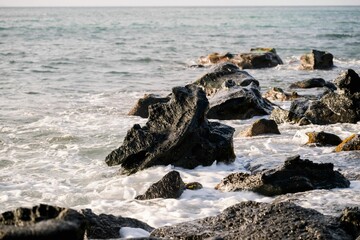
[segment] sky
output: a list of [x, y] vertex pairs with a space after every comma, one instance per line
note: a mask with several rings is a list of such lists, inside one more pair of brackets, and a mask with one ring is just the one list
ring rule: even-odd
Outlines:
[[263, 5], [267, 6], [292, 5], [360, 5], [360, 0], [287, 0], [218, 0], [0, 0], [0, 7], [15, 6], [259, 6]]

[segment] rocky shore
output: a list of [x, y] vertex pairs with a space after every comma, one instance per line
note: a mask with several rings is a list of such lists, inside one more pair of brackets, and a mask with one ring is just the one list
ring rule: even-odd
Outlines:
[[[232, 164], [236, 157], [233, 146], [234, 128], [223, 123], [218, 120], [250, 119], [256, 116], [262, 118], [253, 122], [250, 128], [239, 134], [249, 138], [261, 135], [281, 135], [278, 125], [286, 123], [300, 126], [344, 123], [357, 124], [360, 120], [360, 77], [356, 71], [349, 69], [332, 81], [316, 78], [295, 82], [288, 89], [322, 88], [323, 92], [319, 95], [300, 95], [295, 92], [289, 93], [275, 86], [263, 95], [261, 93], [261, 83], [242, 69], [271, 68], [284, 63], [273, 48], [258, 48], [246, 53], [233, 54], [229, 53], [224, 54], [214, 53], [199, 59], [199, 66], [211, 67], [207, 73], [189, 85], [176, 87], [166, 96], [158, 96], [150, 93], [140, 100], [128, 114], [148, 118], [144, 126], [136, 124], [128, 131], [120, 147], [109, 153], [105, 160], [107, 166], [121, 165], [121, 174], [131, 175], [148, 168], [161, 165], [168, 165], [188, 169], [216, 164]], [[338, 217], [324, 215], [314, 210], [304, 208], [289, 202], [260, 203], [249, 201], [239, 203], [226, 209], [219, 215], [169, 226], [154, 228], [139, 220], [106, 214], [97, 215], [90, 209], [77, 210], [41, 204], [30, 208], [20, 208], [5, 212], [0, 215], [0, 239], [112, 239], [121, 237], [121, 231], [127, 228], [137, 229], [147, 235], [135, 239], [360, 239], [360, 209], [356, 207], [346, 207]], [[316, 163], [299, 155], [282, 159], [283, 165], [274, 169], [263, 169], [245, 172], [233, 172], [213, 187], [219, 191], [251, 191], [266, 196], [274, 196], [309, 191], [317, 189], [350, 188], [350, 181], [330, 163]], [[179, 199], [185, 190], [195, 191], [202, 188], [201, 182], [184, 183], [178, 171], [170, 171], [159, 181], [150, 186], [146, 192], [135, 197], [137, 201], [161, 198]], [[312, 147], [332, 146], [335, 152], [360, 150], [360, 134], [355, 132], [344, 140], [332, 133], [322, 132], [309, 132], [307, 146]], [[300, 70], [305, 71], [316, 69], [328, 70], [333, 68], [333, 54], [323, 51], [314, 50], [302, 56]], [[289, 109], [280, 108], [274, 101], [291, 101]]]

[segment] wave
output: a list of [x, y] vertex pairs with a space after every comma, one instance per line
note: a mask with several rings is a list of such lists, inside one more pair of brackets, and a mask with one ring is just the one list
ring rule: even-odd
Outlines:
[[54, 73], [54, 71], [46, 70], [31, 70], [31, 72], [36, 73]]
[[353, 34], [337, 33], [331, 33], [329, 34], [319, 34], [315, 36], [319, 38], [335, 39], [352, 38], [358, 36]]
[[107, 74], [122, 75], [131, 75], [131, 73], [130, 72], [122, 71], [110, 71], [105, 73]]

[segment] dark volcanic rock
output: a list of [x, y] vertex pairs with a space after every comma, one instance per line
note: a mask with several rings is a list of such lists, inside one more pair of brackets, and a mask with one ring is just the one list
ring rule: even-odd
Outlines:
[[169, 101], [170, 99], [170, 97], [161, 97], [157, 95], [153, 94], [145, 94], [143, 98], [140, 98], [136, 104], [130, 111], [128, 114], [129, 115], [139, 116], [143, 118], [147, 118], [149, 114], [148, 109], [149, 106], [158, 103], [164, 103]]
[[340, 218], [340, 223], [341, 221], [342, 226], [346, 231], [352, 235], [354, 239], [360, 236], [360, 211], [359, 207], [354, 207], [352, 208], [346, 208], [344, 209]]
[[273, 87], [263, 95], [263, 97], [271, 101], [290, 101], [296, 99], [300, 97], [297, 93], [298, 92], [294, 92], [288, 93], [283, 91], [283, 89], [277, 87]]
[[273, 120], [278, 124], [284, 123], [287, 122], [291, 122], [291, 118], [290, 120], [289, 115], [290, 112], [279, 107], [275, 107], [271, 113], [270, 117], [269, 118]]
[[55, 240], [72, 239], [77, 240], [75, 239], [83, 240], [85, 232], [85, 220], [82, 214], [74, 210], [70, 209], [55, 207], [41, 204], [32, 208], [19, 208], [14, 211], [3, 212], [0, 216], [0, 239], [46, 240], [49, 239]]
[[171, 171], [162, 178], [162, 179], [150, 186], [148, 190], [143, 194], [136, 197], [135, 199], [141, 200], [145, 200], [159, 198], [179, 198], [185, 189], [185, 184], [181, 178], [179, 172], [175, 171]]
[[208, 96], [212, 95], [218, 91], [222, 89], [226, 89], [233, 86], [247, 86], [253, 83], [259, 87], [259, 82], [255, 79], [249, 74], [245, 71], [241, 71], [237, 66], [231, 63], [227, 62], [226, 63], [222, 63], [215, 66], [207, 73], [200, 78], [201, 79], [196, 80], [194, 84], [202, 87], [205, 91]]
[[334, 81], [334, 82], [339, 88], [340, 89], [350, 93], [351, 94], [358, 92], [360, 92], [360, 78], [358, 74], [353, 70], [352, 69], [348, 69], [348, 70], [339, 75]]
[[123, 227], [140, 228], [145, 230], [151, 232], [154, 228], [145, 223], [135, 219], [131, 218], [126, 218], [119, 216], [104, 214], [96, 215], [98, 214], [93, 213], [91, 209], [83, 209], [82, 212], [83, 216], [86, 218], [87, 224], [87, 238], [92, 239], [112, 239], [119, 238], [119, 230]]
[[360, 134], [354, 134], [349, 137], [345, 139], [337, 146], [335, 150], [336, 152], [345, 151], [349, 151], [360, 150]]
[[339, 145], [342, 141], [341, 138], [334, 134], [329, 133], [321, 131], [322, 132], [307, 132], [306, 134], [309, 138], [307, 143], [306, 144], [310, 145], [314, 144], [317, 146], [335, 146]]
[[275, 121], [274, 120], [260, 119], [256, 121], [255, 121], [250, 128], [245, 131], [242, 135], [248, 137], [260, 135], [265, 134], [280, 134], [278, 127]]
[[208, 122], [205, 116], [209, 104], [204, 91], [193, 85], [189, 85], [185, 87], [179, 87], [173, 88], [173, 92], [171, 96], [171, 100], [167, 103], [151, 105], [149, 109], [149, 120], [143, 128], [136, 124], [128, 132], [121, 147], [115, 150], [106, 157], [106, 163], [110, 166], [121, 164], [123, 173], [131, 174], [143, 169], [158, 165], [172, 165], [191, 169], [200, 165], [207, 166], [211, 165], [215, 161], [227, 163], [233, 162], [235, 157], [232, 138], [234, 132], [234, 128], [215, 122]]
[[226, 209], [219, 215], [202, 219], [159, 228], [154, 230], [151, 234], [151, 236], [169, 239], [190, 239], [194, 240], [211, 239], [233, 240], [248, 239], [308, 239], [347, 240], [354, 239], [350, 235], [343, 230], [339, 221], [335, 217], [325, 216], [315, 210], [303, 208], [292, 203], [287, 202], [271, 204], [248, 201], [237, 204]]
[[318, 164], [310, 161], [300, 159], [300, 156], [295, 156], [287, 159], [282, 167], [276, 169], [268, 170], [252, 175], [244, 173], [235, 173], [231, 174], [222, 180], [216, 187], [216, 189], [224, 191], [233, 191], [250, 190], [264, 195], [271, 196], [289, 193], [301, 192], [316, 189], [344, 188], [349, 187], [350, 183], [346, 178], [337, 171], [333, 171], [333, 164], [329, 163]]
[[257, 116], [269, 115], [273, 108], [272, 104], [267, 100], [262, 97], [258, 89], [251, 84], [250, 86], [246, 87], [242, 87], [236, 86], [226, 89], [217, 92], [210, 100], [210, 108], [206, 116], [210, 119], [218, 119], [222, 120], [239, 119], [248, 119]]
[[202, 184], [198, 182], [189, 182], [191, 183], [186, 183], [185, 186], [186, 189], [191, 190], [198, 190], [203, 188]]
[[312, 50], [311, 53], [302, 55], [300, 59], [301, 63], [301, 69], [307, 70], [320, 69], [329, 69], [333, 67], [333, 55], [330, 53], [322, 51], [314, 50]]
[[333, 83], [325, 81], [324, 79], [320, 78], [312, 78], [305, 80], [296, 82], [290, 85], [290, 88], [304, 88], [302, 89], [313, 88], [326, 87], [332, 90], [336, 90], [336, 86]]

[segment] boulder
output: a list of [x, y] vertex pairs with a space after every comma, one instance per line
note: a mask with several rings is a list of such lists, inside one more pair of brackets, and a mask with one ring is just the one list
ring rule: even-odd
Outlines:
[[271, 113], [269, 119], [274, 120], [277, 124], [286, 123], [284, 122], [289, 122], [293, 121], [289, 118], [290, 111], [286, 110], [283, 109], [279, 107], [275, 107]]
[[213, 97], [209, 99], [210, 104], [210, 108], [206, 116], [210, 119], [230, 120], [233, 119], [248, 119], [257, 116], [269, 115], [273, 108], [272, 104], [267, 100], [262, 97], [258, 89], [252, 83], [250, 86], [246, 87], [235, 86], [228, 89], [225, 89], [216, 93]]
[[302, 55], [300, 59], [301, 63], [301, 67], [300, 68], [304, 70], [324, 69], [329, 69], [333, 67], [333, 55], [330, 53], [322, 51], [314, 50], [312, 50], [311, 53], [306, 54]]
[[343, 188], [349, 187], [350, 183], [346, 178], [337, 171], [333, 171], [333, 164], [329, 163], [314, 163], [308, 160], [302, 160], [299, 155], [286, 159], [284, 165], [276, 169], [266, 170], [262, 172], [252, 175], [245, 173], [233, 173], [223, 179], [216, 187], [216, 189], [224, 191], [235, 191], [250, 190], [267, 196], [271, 196], [289, 193], [303, 192], [315, 189], [320, 189]]
[[264, 94], [263, 97], [268, 100], [273, 101], [291, 101], [300, 97], [297, 93], [298, 92], [294, 92], [288, 93], [283, 91], [285, 90], [282, 89], [277, 87], [273, 87]]
[[342, 215], [340, 217], [340, 221], [343, 229], [345, 229], [353, 238], [354, 239], [360, 236], [360, 211], [359, 207], [347, 207], [342, 211]]
[[159, 198], [175, 198], [175, 199], [179, 198], [185, 189], [185, 184], [181, 178], [179, 172], [175, 171], [172, 171], [167, 174], [160, 180], [149, 187], [149, 188], [144, 194], [136, 196], [136, 198], [134, 199], [141, 200], [145, 200]]
[[341, 138], [334, 134], [329, 133], [322, 131], [320, 132], [307, 132], [306, 134], [309, 138], [307, 144], [306, 142], [307, 145], [326, 146], [335, 146], [339, 145], [342, 141]]
[[150, 235], [156, 237], [170, 239], [220, 239], [224, 240], [245, 239], [316, 239], [339, 240], [337, 239], [348, 240], [353, 239], [353, 237], [343, 229], [340, 222], [337, 218], [323, 215], [315, 210], [304, 208], [288, 202], [275, 203], [271, 204], [249, 201], [239, 203], [226, 209], [219, 215], [173, 225], [157, 228]]
[[169, 96], [165, 97], [163, 97], [153, 94], [145, 94], [143, 98], [140, 98], [136, 104], [130, 111], [128, 114], [129, 115], [139, 116], [143, 118], [147, 118], [149, 114], [148, 109], [149, 106], [158, 103], [164, 103], [169, 101], [170, 99], [170, 97]]
[[221, 89], [226, 89], [233, 86], [247, 86], [253, 83], [259, 87], [259, 82], [255, 79], [249, 74], [245, 71], [241, 71], [237, 66], [231, 63], [227, 62], [226, 63], [222, 63], [215, 66], [207, 73], [193, 83], [201, 87], [202, 87], [208, 96], [211, 96]]
[[205, 114], [209, 107], [209, 103], [203, 90], [196, 86], [192, 85], [184, 87], [175, 87], [172, 94], [169, 102], [150, 106], [148, 122], [142, 127], [136, 123], [128, 132], [121, 147], [113, 151], [106, 157], [105, 162], [110, 166], [121, 164], [122, 168], [122, 173], [128, 174], [132, 174], [140, 170], [157, 165], [167, 165], [171, 164], [175, 166], [191, 169], [200, 165], [207, 166], [212, 165], [214, 161], [226, 163], [230, 163], [234, 161], [235, 157], [232, 138], [234, 132], [233, 128], [217, 122], [210, 122], [205, 118]]
[[351, 94], [360, 92], [360, 78], [358, 74], [353, 70], [352, 69], [348, 69], [348, 70], [340, 74], [334, 81], [335, 85], [340, 89]]
[[313, 78], [305, 80], [296, 82], [290, 85], [290, 88], [303, 88], [301, 89], [313, 88], [326, 87], [330, 89], [331, 90], [336, 90], [336, 86], [333, 83], [325, 81], [324, 79], [320, 78]]
[[278, 127], [275, 121], [273, 120], [264, 119], [260, 119], [256, 121], [255, 121], [250, 128], [245, 131], [245, 132], [241, 134], [246, 137], [250, 137], [259, 135], [268, 134], [280, 134]]
[[30, 208], [19, 208], [13, 211], [9, 211], [5, 212], [0, 215], [0, 239], [46, 240], [46, 239], [59, 240], [67, 239], [82, 240], [84, 239], [86, 223], [83, 215], [76, 211], [71, 209], [63, 208], [41, 204]]
[[80, 211], [85, 218], [87, 223], [87, 228], [86, 235], [88, 239], [119, 239], [119, 230], [124, 227], [140, 228], [146, 231], [150, 232], [155, 229], [144, 222], [131, 218], [127, 218], [119, 216], [115, 216], [110, 214], [102, 214], [98, 215], [93, 213], [91, 209], [84, 209]]
[[345, 151], [349, 151], [360, 150], [360, 134], [354, 134], [349, 137], [345, 139], [337, 146], [335, 150], [336, 152]]

